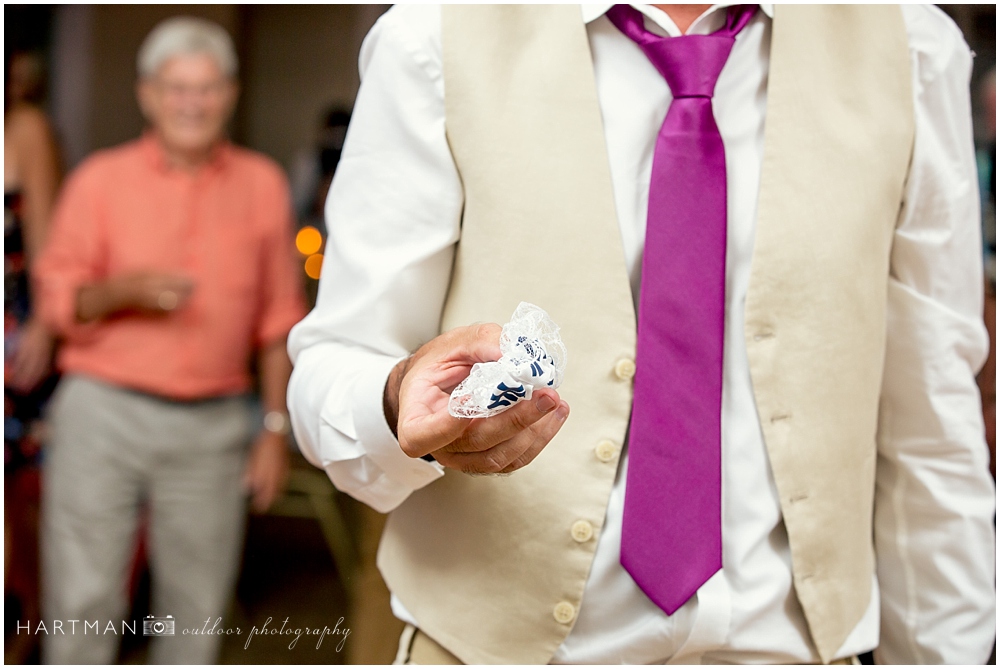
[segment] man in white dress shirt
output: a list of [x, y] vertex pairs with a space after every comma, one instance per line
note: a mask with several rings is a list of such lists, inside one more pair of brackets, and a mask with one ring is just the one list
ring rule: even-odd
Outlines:
[[[878, 661], [892, 663], [982, 663], [994, 639], [993, 532], [994, 491], [989, 478], [974, 374], [985, 357], [986, 339], [979, 317], [982, 297], [977, 199], [968, 92], [971, 55], [955, 25], [933, 6], [902, 7], [912, 75], [914, 137], [903, 207], [893, 233], [882, 395], [893, 416], [880, 415], [874, 527], [878, 569], [866, 609], [834, 652], [819, 652], [797, 597], [788, 537], [758, 415], [742, 326], [756, 232], [774, 11], [764, 4], [737, 39], [716, 86], [713, 111], [726, 148], [728, 222], [722, 415], [724, 568], [671, 616], [647, 599], [618, 561], [628, 455], [622, 453], [579, 606], [558, 621], [572, 626], [548, 656], [553, 663], [646, 663], [670, 661], [808, 663], [851, 657], [875, 648]], [[452, 365], [499, 357], [496, 326], [462, 328], [439, 335], [467, 196], [447, 136], [440, 7], [401, 5], [381, 17], [361, 48], [362, 83], [344, 153], [326, 206], [330, 239], [316, 308], [288, 338], [295, 369], [289, 388], [289, 406], [297, 438], [310, 462], [324, 468], [337, 487], [382, 512], [389, 512], [454, 469], [469, 473], [517, 472], [531, 464], [568, 420], [570, 406], [550, 390], [496, 418], [473, 424], [449, 417], [440, 405], [440, 381]], [[653, 145], [672, 98], [669, 88], [639, 50], [605, 16], [608, 6], [582, 6], [592, 62], [624, 259], [637, 306]], [[722, 26], [726, 6], [636, 6], [646, 17], [646, 29], [662, 35], [708, 34]], [[525, 283], [533, 281], [533, 268], [519, 266], [516, 241], [497, 251]], [[393, 611], [417, 630], [428, 624], [396, 596]], [[611, 441], [598, 444], [597, 459], [614, 461], [620, 448]], [[439, 639], [446, 649], [465, 661], [484, 661]]]

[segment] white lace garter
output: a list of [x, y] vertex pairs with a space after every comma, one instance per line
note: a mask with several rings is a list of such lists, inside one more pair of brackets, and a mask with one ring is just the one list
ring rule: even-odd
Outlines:
[[508, 323], [503, 326], [500, 338], [501, 357], [498, 361], [474, 364], [468, 377], [455, 388], [450, 397], [449, 412], [452, 416], [464, 418], [482, 418], [496, 415], [512, 407], [520, 401], [531, 399], [534, 390], [546, 387], [555, 389], [561, 385], [566, 365], [567, 351], [559, 335], [559, 329], [544, 310], [530, 303], [520, 302]]

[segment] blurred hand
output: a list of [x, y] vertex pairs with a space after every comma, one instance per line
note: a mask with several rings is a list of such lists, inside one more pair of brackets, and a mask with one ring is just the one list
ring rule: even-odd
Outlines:
[[180, 275], [144, 272], [113, 278], [113, 289], [119, 291], [124, 299], [124, 306], [152, 312], [168, 312], [180, 308], [189, 299], [194, 287], [194, 282], [190, 278]]
[[137, 272], [110, 278], [102, 282], [85, 286], [80, 289], [78, 296], [78, 319], [85, 322], [99, 319], [123, 310], [137, 310], [149, 313], [167, 313], [180, 308], [186, 303], [195, 287], [193, 280], [188, 277], [177, 274], [153, 272]]
[[12, 375], [10, 381], [11, 386], [19, 392], [26, 393], [34, 389], [50, 372], [55, 339], [46, 327], [37, 319], [31, 319], [25, 325], [20, 335], [16, 352], [12, 361]]
[[289, 467], [289, 456], [286, 438], [267, 431], [262, 431], [252, 446], [243, 479], [244, 488], [251, 497], [252, 509], [259, 513], [265, 512], [282, 493], [287, 482]]
[[489, 418], [469, 419], [452, 417], [447, 410], [450, 393], [468, 375], [474, 363], [498, 360], [501, 356], [499, 341], [501, 327], [495, 323], [457, 328], [436, 337], [394, 368], [387, 382], [384, 398], [385, 418], [397, 433], [401, 449], [409, 456], [415, 458], [430, 454], [443, 466], [474, 474], [510, 473], [530, 463], [554, 437], [569, 415], [569, 407], [552, 388], [535, 391], [531, 400], [520, 402], [505, 412]]

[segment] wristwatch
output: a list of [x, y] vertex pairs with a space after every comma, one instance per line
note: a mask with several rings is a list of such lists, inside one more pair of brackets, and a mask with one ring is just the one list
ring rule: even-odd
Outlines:
[[273, 410], [266, 413], [263, 422], [264, 429], [269, 432], [282, 436], [287, 436], [291, 430], [290, 421], [288, 415], [283, 412]]

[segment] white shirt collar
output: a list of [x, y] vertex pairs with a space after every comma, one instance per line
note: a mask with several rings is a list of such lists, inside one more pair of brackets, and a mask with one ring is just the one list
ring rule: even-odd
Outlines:
[[[679, 34], [678, 29], [663, 11], [649, 5], [632, 5], [653, 21], [668, 34], [672, 35]], [[589, 23], [603, 16], [613, 5], [611, 2], [604, 4], [582, 4], [581, 9], [584, 22]], [[718, 10], [734, 5], [746, 3], [734, 2], [721, 2], [713, 5], [700, 17], [691, 25], [696, 31], [699, 23], [708, 18]], [[766, 16], [773, 19], [773, 3], [761, 3], [760, 7]]]

